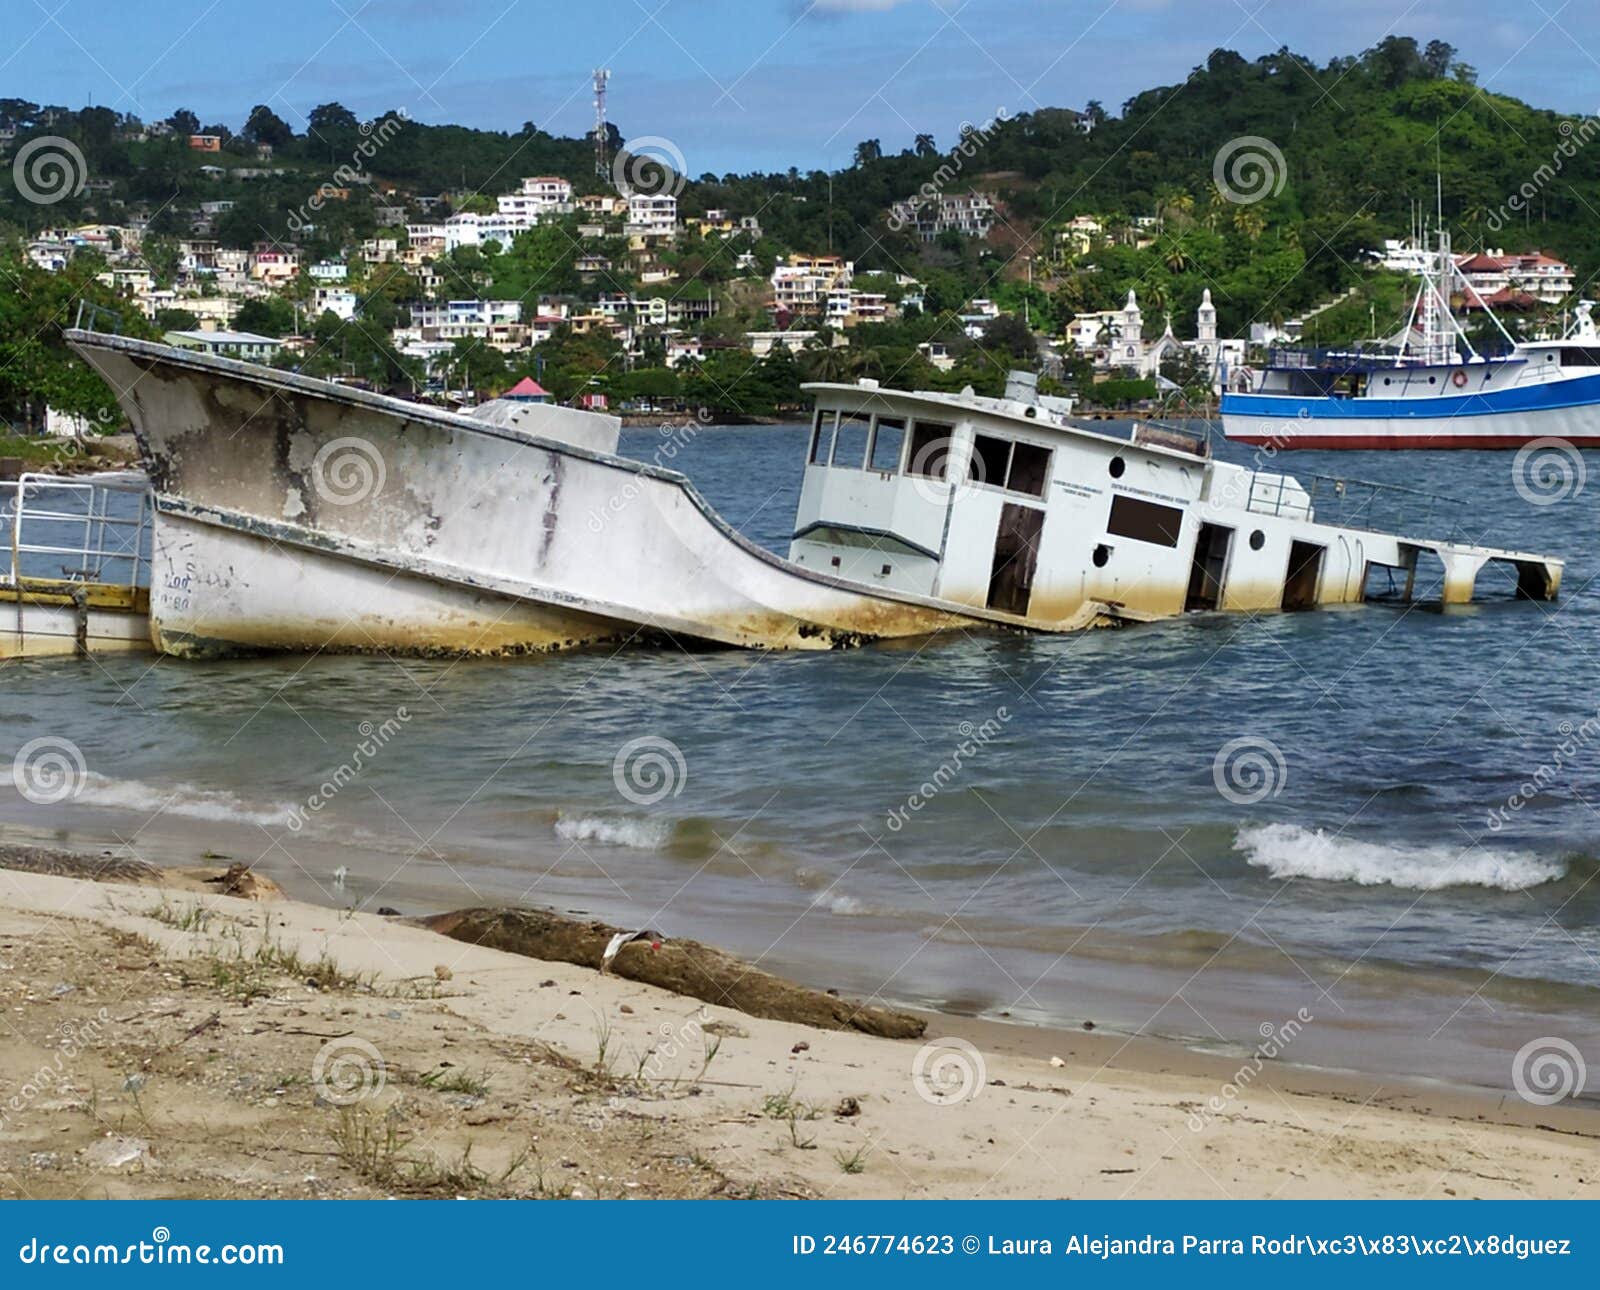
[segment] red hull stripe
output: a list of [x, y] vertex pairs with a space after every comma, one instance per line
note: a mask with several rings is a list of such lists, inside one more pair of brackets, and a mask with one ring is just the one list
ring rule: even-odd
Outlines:
[[[1281, 450], [1310, 449], [1390, 450], [1409, 449], [1504, 449], [1517, 448], [1550, 436], [1528, 435], [1407, 434], [1403, 435], [1254, 435], [1228, 434], [1228, 441], [1249, 445], [1273, 446]], [[1555, 436], [1576, 447], [1600, 448], [1600, 436]]]

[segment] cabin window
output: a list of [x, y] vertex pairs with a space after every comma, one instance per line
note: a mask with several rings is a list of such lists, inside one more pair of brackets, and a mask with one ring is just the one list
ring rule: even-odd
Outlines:
[[827, 464], [832, 452], [832, 442], [838, 415], [835, 411], [825, 411], [819, 408], [814, 415], [812, 440], [809, 461], [813, 464]]
[[1120, 456], [1114, 456], [1110, 461], [1108, 467], [1108, 472], [1112, 478], [1119, 478], [1124, 474], [1126, 467], [1126, 461]]
[[1007, 489], [1037, 497], [1044, 497], [1050, 470], [1051, 450], [1033, 444], [1018, 442], [1014, 445], [1006, 482]]
[[974, 446], [968, 467], [968, 478], [970, 482], [1005, 487], [1012, 441], [981, 434], [974, 436]]
[[954, 425], [917, 420], [913, 425], [906, 473], [941, 480], [946, 479], [948, 458], [953, 445]]
[[869, 459], [870, 469], [886, 473], [892, 473], [898, 470], [905, 439], [906, 425], [904, 418], [880, 417], [876, 419]]
[[865, 463], [870, 420], [869, 415], [858, 413], [840, 413], [830, 465], [860, 470]]
[[1113, 497], [1107, 529], [1110, 534], [1170, 547], [1177, 547], [1183, 519], [1182, 510], [1123, 495]]
[[1566, 367], [1600, 367], [1600, 348], [1588, 347], [1568, 346], [1559, 351], [1559, 363]]

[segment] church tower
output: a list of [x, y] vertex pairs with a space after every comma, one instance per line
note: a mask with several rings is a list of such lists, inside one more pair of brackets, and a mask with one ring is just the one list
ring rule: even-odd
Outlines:
[[1217, 313], [1212, 301], [1210, 290], [1206, 288], [1197, 311], [1197, 340], [1204, 342], [1215, 342], [1217, 338]]
[[1134, 289], [1130, 288], [1125, 306], [1117, 318], [1115, 330], [1116, 361], [1120, 366], [1140, 367], [1143, 353], [1142, 330], [1142, 314], [1137, 302]]

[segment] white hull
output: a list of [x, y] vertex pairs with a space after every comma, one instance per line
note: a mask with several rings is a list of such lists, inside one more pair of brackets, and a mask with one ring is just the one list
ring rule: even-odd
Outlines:
[[1483, 416], [1403, 417], [1262, 417], [1224, 413], [1222, 419], [1227, 439], [1253, 445], [1300, 449], [1385, 450], [1412, 449], [1513, 449], [1543, 439], [1560, 439], [1576, 447], [1600, 447], [1600, 406], [1589, 405]]
[[118, 610], [29, 603], [0, 588], [0, 660], [72, 656], [90, 653], [148, 653], [152, 647], [149, 622], [145, 613]]

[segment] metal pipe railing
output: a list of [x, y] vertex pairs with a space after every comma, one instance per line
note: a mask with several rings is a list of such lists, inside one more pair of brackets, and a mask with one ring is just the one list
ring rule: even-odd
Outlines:
[[[9, 561], [0, 570], [0, 585], [16, 587], [21, 579], [33, 577], [141, 588], [149, 585], [152, 506], [148, 487], [141, 482], [72, 480], [54, 476], [25, 474], [19, 480], [0, 482], [0, 519], [8, 531]], [[39, 567], [64, 557], [74, 561], [51, 568]]]

